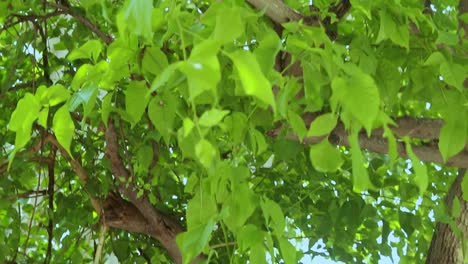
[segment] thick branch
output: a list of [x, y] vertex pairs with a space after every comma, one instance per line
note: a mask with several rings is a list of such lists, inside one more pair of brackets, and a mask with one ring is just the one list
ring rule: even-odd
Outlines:
[[181, 253], [176, 243], [175, 236], [183, 231], [183, 227], [173, 219], [154, 208], [145, 195], [138, 197], [137, 194], [137, 190], [131, 181], [130, 176], [119, 154], [119, 147], [117, 135], [113, 121], [109, 120], [105, 136], [107, 149], [106, 156], [110, 159], [112, 172], [119, 180], [122, 176], [126, 182], [120, 181], [119, 187], [119, 191], [126, 196], [144, 217], [151, 227], [152, 236], [156, 238], [163, 246], [176, 263], [182, 263], [182, 258]]
[[[443, 125], [443, 121], [436, 119], [425, 119], [403, 118], [397, 120], [398, 127], [393, 127], [392, 130], [394, 134], [400, 137], [407, 136], [420, 139], [431, 140], [438, 138], [440, 129]], [[439, 163], [437, 164], [462, 168], [468, 168], [468, 146], [457, 155], [444, 162], [437, 145], [432, 140], [431, 143], [420, 145], [413, 145], [412, 149], [421, 161]], [[366, 149], [373, 152], [384, 154], [388, 154], [388, 142], [383, 136], [382, 129], [375, 129], [369, 138], [365, 132], [360, 133], [359, 138], [359, 142], [362, 148]], [[350, 146], [348, 136], [342, 123], [339, 123], [335, 129], [330, 134], [329, 140], [336, 145]], [[408, 157], [404, 143], [397, 141], [397, 151], [399, 156], [406, 158]], [[306, 144], [311, 144], [320, 142], [325, 137], [309, 137], [302, 140]], [[308, 126], [318, 115], [314, 114], [304, 117], [304, 120]], [[267, 133], [272, 136], [277, 136], [283, 128], [281, 127]], [[290, 132], [286, 137], [292, 140], [298, 140], [298, 136]]]

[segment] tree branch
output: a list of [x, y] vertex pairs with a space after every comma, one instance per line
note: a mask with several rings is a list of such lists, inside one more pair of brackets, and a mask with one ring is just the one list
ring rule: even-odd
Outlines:
[[249, 3], [258, 9], [265, 12], [267, 16], [271, 18], [275, 22], [280, 24], [291, 21], [299, 21], [303, 16], [298, 12], [287, 5], [281, 0], [247, 0]]
[[93, 23], [87, 18], [76, 12], [70, 8], [61, 4], [51, 2], [47, 2], [47, 5], [61, 10], [67, 14], [68, 14], [76, 19], [93, 32], [102, 40], [108, 45], [113, 42], [113, 38], [102, 31]]
[[[425, 144], [412, 146], [413, 151], [420, 160], [426, 162], [432, 162], [449, 166], [464, 168], [468, 168], [468, 146], [456, 156], [452, 157], [446, 162], [444, 162], [437, 145], [435, 141], [438, 139], [440, 129], [443, 125], [443, 121], [438, 119], [429, 119], [401, 118], [396, 121], [399, 127], [391, 127], [394, 134], [398, 137], [408, 136], [412, 138], [427, 140], [431, 140], [431, 142]], [[364, 131], [359, 134], [359, 142], [361, 147], [370, 151], [382, 154], [388, 154], [388, 144], [387, 139], [383, 137], [383, 130], [379, 128], [372, 131], [371, 135], [369, 138]], [[347, 134], [343, 124], [340, 122], [330, 134], [329, 139], [331, 143], [348, 147], [350, 146]], [[400, 157], [408, 158], [404, 143], [397, 141], [397, 152]], [[308, 137], [303, 139], [303, 143], [308, 144], [313, 144], [321, 141], [326, 137]], [[305, 123], [308, 127], [319, 114], [311, 114], [303, 117]], [[268, 132], [269, 136], [278, 136], [285, 127], [280, 127]], [[286, 135], [287, 139], [298, 141], [298, 137], [293, 132]]]
[[[156, 238], [163, 246], [167, 250], [169, 254], [176, 263], [182, 263], [182, 258], [181, 253], [176, 243], [176, 235], [182, 232], [183, 228], [180, 224], [170, 217], [157, 210], [149, 201], [145, 194], [138, 198], [137, 190], [131, 180], [130, 175], [122, 161], [122, 160], [119, 154], [119, 147], [117, 134], [113, 120], [109, 119], [107, 129], [105, 135], [107, 149], [105, 154], [111, 163], [111, 169], [113, 174], [119, 181], [119, 191], [126, 196], [144, 217], [151, 227], [152, 236]], [[125, 182], [120, 180], [123, 176]]]

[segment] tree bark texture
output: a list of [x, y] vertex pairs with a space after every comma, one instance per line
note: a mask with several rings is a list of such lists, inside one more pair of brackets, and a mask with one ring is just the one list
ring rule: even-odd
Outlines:
[[[438, 222], [431, 243], [426, 261], [426, 264], [455, 264], [468, 263], [464, 261], [461, 239], [457, 236], [449, 224]], [[459, 170], [459, 174], [453, 183], [445, 199], [448, 208], [451, 208], [455, 197], [459, 199], [461, 207], [461, 213], [459, 217], [455, 219], [456, 224], [464, 236], [466, 241], [468, 238], [468, 202], [464, 201], [462, 195], [461, 183], [462, 183], [466, 170], [466, 169], [462, 170]], [[466, 245], [465, 246], [465, 254], [468, 253]]]

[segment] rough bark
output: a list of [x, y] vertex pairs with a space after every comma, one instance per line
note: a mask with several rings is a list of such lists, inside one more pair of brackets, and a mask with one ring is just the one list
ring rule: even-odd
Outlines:
[[[464, 263], [464, 259], [461, 239], [456, 234], [449, 224], [438, 222], [431, 243], [426, 261], [426, 264], [457, 264]], [[455, 197], [459, 199], [461, 206], [461, 213], [459, 217], [454, 220], [456, 224], [465, 237], [465, 240], [468, 239], [468, 203], [463, 200], [462, 194], [461, 183], [463, 180], [466, 170], [459, 170], [459, 174], [453, 183], [445, 199], [448, 208], [451, 208]], [[467, 253], [468, 248], [465, 248], [465, 255]]]

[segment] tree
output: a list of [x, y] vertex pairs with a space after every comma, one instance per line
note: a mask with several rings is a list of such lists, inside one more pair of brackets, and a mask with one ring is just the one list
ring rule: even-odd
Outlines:
[[247, 263], [296, 263], [304, 257], [321, 256], [350, 263], [374, 263], [396, 250], [401, 261], [437, 263], [460, 263], [465, 255], [468, 180], [463, 179], [468, 163], [468, 105], [466, 39], [467, 1], [382, 1], [312, 1], [285, 0], [209, 1], [96, 0], [24, 1], [11, 0], [0, 2], [1, 105], [0, 216], [0, 259], [7, 263], [43, 262], [48, 263], [101, 261], [114, 255], [123, 263]]

